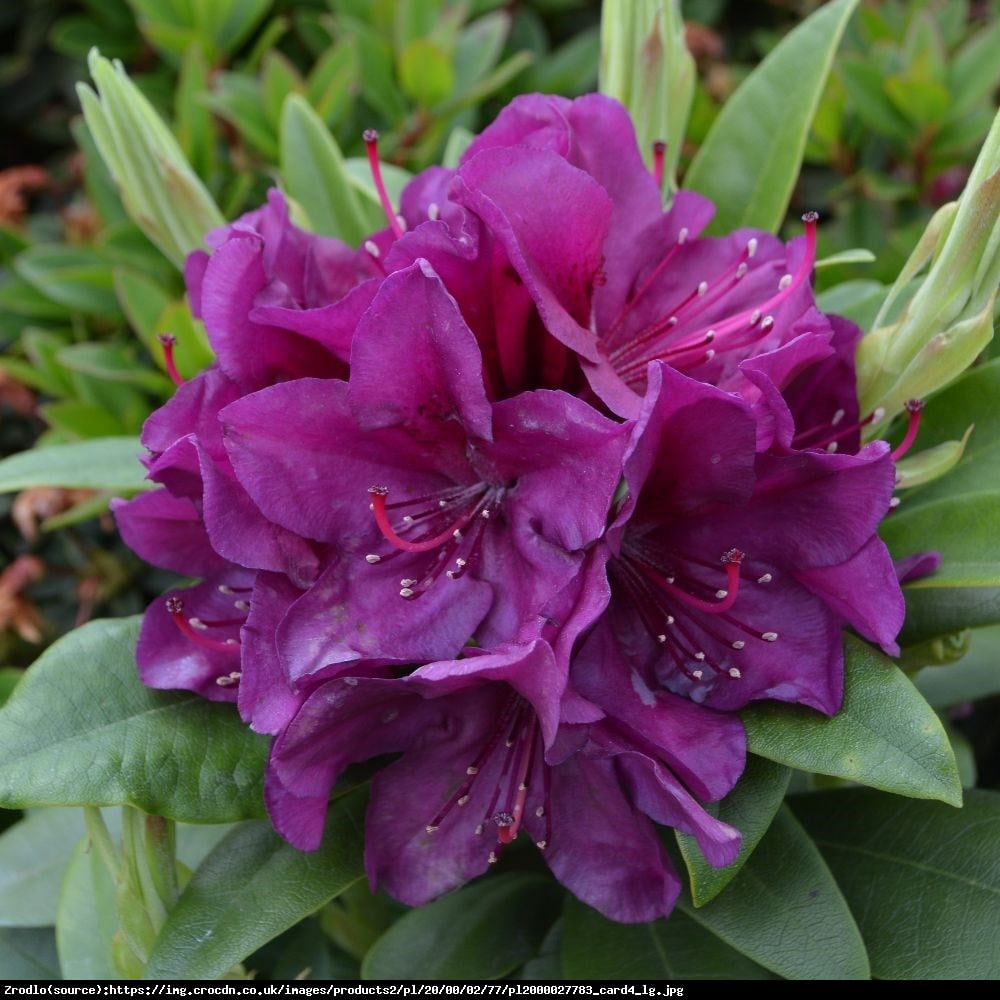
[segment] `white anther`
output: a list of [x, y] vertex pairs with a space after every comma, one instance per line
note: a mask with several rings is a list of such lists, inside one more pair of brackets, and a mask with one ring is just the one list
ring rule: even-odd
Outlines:
[[735, 679], [739, 679], [741, 677], [741, 673], [738, 668], [732, 667], [734, 668], [730, 668], [728, 672], [729, 676]]
[[679, 230], [677, 241], [679, 245], [683, 245], [687, 240], [689, 235], [689, 231], [687, 227], [683, 227]]
[[491, 511], [488, 509], [484, 509], [481, 513], [481, 517], [484, 519], [489, 519], [491, 516]]
[[547, 847], [547, 841], [543, 840], [536, 841], [536, 847], [540, 850], [544, 851]]
[[775, 632], [766, 632], [762, 634], [761, 638], [766, 641], [771, 642], [775, 642], [778, 638], [778, 634]]
[[427, 214], [429, 219], [436, 222], [440, 217], [440, 209], [437, 203], [432, 202], [428, 205]]
[[694, 654], [694, 658], [700, 662], [705, 661], [706, 655], [703, 651], [699, 651]]
[[412, 524], [414, 520], [413, 516], [408, 515], [404, 515], [402, 519], [403, 523], [408, 526]]
[[[671, 576], [666, 577], [666, 582], [669, 584], [673, 584], [675, 581], [675, 576], [671, 575]], [[667, 621], [669, 624], [672, 619], [671, 619]]]
[[728, 596], [728, 590], [724, 589], [718, 589], [715, 594], [716, 598], [721, 600]]
[[217, 589], [221, 593], [225, 595], [229, 595], [233, 593], [232, 588], [227, 585], [219, 585]]
[[484, 825], [480, 824], [476, 827], [474, 832], [476, 836], [481, 836], [483, 832], [483, 826]]
[[508, 738], [505, 742], [506, 747], [509, 748], [513, 747], [515, 740], [512, 738]]
[[403, 598], [408, 598], [412, 597], [413, 593], [412, 589], [408, 587], [400, 588], [399, 596]]
[[792, 274], [786, 274], [782, 276], [779, 282], [779, 290], [785, 290], [791, 285], [792, 281]]
[[845, 409], [838, 409], [833, 416], [830, 422], [832, 426], [836, 426], [841, 422], [845, 415]]
[[735, 275], [737, 280], [742, 279], [747, 274], [748, 270], [748, 265], [745, 263], [741, 263], [738, 267]]
[[826, 452], [832, 454], [837, 452], [838, 448], [838, 442], [834, 441], [829, 443], [826, 447]]
[[716, 336], [716, 331], [711, 329], [706, 332], [704, 339], [704, 343], [709, 343], [713, 342]]
[[657, 635], [657, 641], [661, 644], [665, 644], [668, 637], [664, 634]]
[[715, 356], [716, 352], [714, 349], [710, 349], [705, 352], [704, 359], [705, 362], [710, 362]]
[[665, 621], [668, 626], [674, 624], [675, 620], [674, 616], [668, 614]]
[[747, 254], [748, 258], [753, 258], [757, 252], [758, 244], [757, 238], [751, 238], [747, 244]]
[[367, 554], [365, 557], [366, 562], [373, 565], [380, 562], [381, 558], [378, 554]]
[[234, 602], [234, 606], [237, 610], [244, 611], [248, 611], [250, 607], [250, 602], [245, 600], [238, 600]]
[[474, 776], [474, 775], [478, 774], [479, 768], [474, 766], [469, 766], [466, 770], [466, 774], [470, 776]]
[[456, 566], [460, 568], [464, 567], [467, 563], [465, 559], [461, 558], [456, 558], [455, 562]]
[[692, 672], [692, 677], [697, 680], [701, 680], [703, 676], [703, 672], [699, 669]]
[[404, 578], [400, 580], [400, 586], [405, 588], [412, 587], [417, 581], [413, 579]]
[[872, 414], [872, 418], [871, 422], [875, 424], [879, 423], [885, 416], [885, 410], [883, 407], [879, 407], [874, 410]]
[[701, 281], [698, 286], [697, 291], [698, 296], [703, 296], [707, 293], [708, 287], [708, 281]]
[[769, 315], [765, 316], [761, 322], [761, 326], [762, 330], [766, 330], [773, 326], [774, 322], [773, 316]]
[[495, 852], [491, 851], [488, 858], [488, 863], [492, 865], [498, 863], [498, 858]]
[[465, 805], [469, 800], [469, 795], [462, 795], [457, 801], [457, 805], [460, 807]]
[[203, 621], [196, 617], [192, 617], [187, 620], [189, 624], [192, 628], [203, 631], [209, 627], [203, 623]]
[[772, 581], [773, 578], [771, 573], [765, 573], [756, 580], [760, 584], [766, 584]]
[[440, 827], [432, 825], [428, 825], [424, 828], [427, 834], [432, 834], [438, 830]]
[[439, 508], [444, 508], [448, 506], [448, 502], [445, 500], [439, 500], [438, 503]]
[[667, 327], [669, 328], [677, 325], [678, 321], [677, 316], [670, 316], [667, 321]]
[[523, 782], [519, 784], [518, 789], [519, 791], [523, 791], [527, 789], [527, 785], [527, 784], [523, 783]]
[[448, 570], [445, 574], [447, 578], [452, 580], [456, 579], [458, 575], [456, 571], [452, 570]]
[[395, 217], [398, 224], [404, 233], [407, 231], [407, 224], [405, 220], [402, 215], [396, 215]]
[[381, 257], [381, 252], [373, 240], [367, 240], [364, 244], [364, 248], [373, 258], [377, 259]]
[[750, 320], [750, 325], [752, 326], [757, 324], [760, 320], [762, 315], [760, 310], [754, 310], [751, 315]]
[[225, 640], [226, 645], [235, 646], [233, 647], [238, 647], [240, 644], [238, 640], [234, 638], [229, 638]]
[[900, 505], [901, 501], [901, 497], [893, 497], [890, 501], [889, 505], [890, 509], [894, 509]]
[[736, 640], [731, 643], [732, 648], [736, 650], [742, 650], [745, 646], [745, 641], [741, 640]]
[[544, 806], [538, 806], [535, 811], [536, 817], [540, 818], [544, 816]]
[[457, 540], [461, 540], [463, 536], [461, 531], [459, 529], [455, 529], [452, 533], [453, 537]]

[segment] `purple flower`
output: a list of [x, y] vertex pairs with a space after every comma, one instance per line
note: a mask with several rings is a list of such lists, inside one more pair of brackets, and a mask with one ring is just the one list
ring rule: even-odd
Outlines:
[[855, 455], [822, 453], [757, 454], [754, 412], [744, 400], [680, 375], [664, 364], [652, 364], [649, 373], [649, 390], [624, 463], [629, 494], [606, 537], [611, 604], [598, 629], [610, 630], [628, 660], [651, 682], [654, 677], [670, 689], [717, 708], [734, 710], [759, 697], [799, 702], [831, 714], [839, 708], [842, 692], [843, 660], [840, 631], [847, 623], [894, 655], [904, 608], [891, 559], [874, 532], [890, 505], [895, 470], [885, 442], [872, 443]]
[[491, 404], [484, 389], [480, 349], [454, 302], [424, 262], [386, 278], [354, 335], [350, 383], [308, 379], [284, 383], [245, 397], [223, 410], [227, 445], [237, 477], [267, 519], [293, 533], [337, 548], [317, 584], [290, 608], [279, 626], [290, 678], [302, 678], [334, 663], [380, 657], [417, 662], [454, 657], [473, 634], [485, 646], [504, 641], [580, 571], [584, 550], [601, 536], [620, 475], [627, 430], [566, 393], [537, 390]]
[[[277, 829], [294, 844], [308, 850], [319, 845], [329, 792], [346, 765], [390, 752], [402, 755], [375, 775], [366, 825], [366, 866], [370, 881], [409, 905], [420, 905], [486, 871], [522, 832], [532, 839], [559, 880], [577, 896], [617, 921], [646, 921], [669, 913], [681, 887], [650, 818], [693, 834], [713, 864], [730, 864], [739, 850], [739, 833], [705, 813], [697, 798], [717, 798], [729, 791], [744, 766], [743, 730], [736, 716], [719, 714], [666, 693], [633, 687], [622, 664], [611, 657], [604, 665], [608, 680], [614, 675], [616, 718], [566, 688], [566, 669], [544, 639], [523, 640], [488, 651], [472, 650], [466, 659], [429, 664], [404, 677], [344, 676], [318, 685], [274, 743], [266, 782], [267, 805]], [[606, 683], [597, 682], [594, 693], [602, 697]], [[566, 706], [577, 721], [565, 720]]]

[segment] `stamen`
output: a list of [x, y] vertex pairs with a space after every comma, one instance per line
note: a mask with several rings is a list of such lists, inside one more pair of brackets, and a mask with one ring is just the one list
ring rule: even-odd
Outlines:
[[222, 641], [212, 639], [200, 634], [187, 618], [183, 615], [184, 604], [181, 598], [175, 596], [166, 599], [166, 608], [180, 632], [188, 639], [205, 648], [221, 652], [238, 652], [241, 643], [234, 639], [229, 639]]
[[373, 129], [367, 129], [362, 135], [367, 148], [367, 153], [372, 176], [381, 204], [393, 233], [397, 239], [403, 236], [405, 231], [393, 209], [383, 179], [378, 154], [378, 145], [379, 133]]
[[658, 188], [662, 187], [664, 172], [664, 160], [667, 146], [664, 141], [658, 140], [653, 143], [653, 158], [654, 160], [652, 174]]
[[906, 402], [905, 407], [909, 415], [909, 423], [904, 438], [890, 456], [893, 461], [897, 461], [907, 453], [916, 439], [919, 430], [921, 415], [925, 405], [924, 401], [920, 399], [911, 399]]
[[726, 568], [727, 576], [727, 588], [716, 591], [717, 601], [704, 600], [674, 585], [672, 577], [662, 578], [654, 574], [642, 563], [638, 564], [643, 573], [654, 583], [689, 607], [710, 613], [719, 613], [729, 610], [735, 602], [739, 593], [740, 577], [740, 566], [746, 554], [735, 548], [728, 551], [721, 557], [721, 561]]
[[163, 349], [164, 361], [168, 374], [175, 385], [179, 387], [184, 384], [185, 380], [178, 370], [175, 362], [174, 351], [177, 341], [175, 336], [169, 333], [159, 334], [157, 338]]
[[[388, 488], [383, 486], [371, 486], [368, 491], [372, 498], [371, 507], [374, 513], [376, 523], [384, 537], [397, 548], [409, 552], [430, 552], [451, 539], [461, 540], [461, 530], [474, 516], [475, 510], [464, 513], [452, 524], [437, 535], [417, 541], [410, 541], [399, 536], [389, 521], [386, 506], [386, 499], [389, 494]], [[408, 519], [404, 517], [404, 522]]]

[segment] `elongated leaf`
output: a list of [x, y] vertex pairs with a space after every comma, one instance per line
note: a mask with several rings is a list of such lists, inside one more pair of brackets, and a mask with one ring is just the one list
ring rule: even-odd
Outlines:
[[960, 813], [935, 803], [907, 801], [866, 790], [843, 790], [795, 798], [792, 807], [816, 841], [850, 903], [868, 947], [874, 976], [885, 979], [961, 979], [994, 980], [1000, 977], [997, 929], [1000, 925], [1000, 867], [997, 862], [997, 845], [1000, 841], [1000, 793], [980, 791], [967, 791], [965, 807]]
[[846, 640], [846, 674], [843, 707], [832, 719], [803, 707], [770, 703], [753, 705], [744, 714], [750, 752], [802, 770], [831, 775], [911, 797], [940, 799], [958, 807], [961, 803], [961, 791], [954, 759], [947, 737], [937, 716], [903, 672], [890, 660], [852, 636]]
[[882, 534], [894, 556], [899, 557], [928, 549], [940, 551], [943, 563], [936, 572], [907, 584], [904, 588], [907, 604], [907, 621], [900, 641], [908, 644], [974, 627], [1000, 622], [1000, 490], [933, 500], [908, 510], [906, 501], [883, 523]]
[[0, 928], [0, 970], [6, 980], [56, 980], [61, 979], [54, 935], [52, 928]]
[[569, 896], [566, 905], [562, 936], [562, 973], [565, 978], [574, 980], [773, 979], [777, 977], [730, 946], [678, 909], [667, 919], [643, 924], [618, 924]]
[[816, 847], [785, 805], [778, 812], [768, 832], [737, 877], [714, 901], [696, 910], [683, 896], [678, 905], [687, 915], [746, 956], [787, 979], [867, 979], [870, 972], [862, 938], [839, 888]]
[[111, 270], [98, 254], [85, 248], [62, 245], [43, 245], [32, 247], [20, 254], [13, 263], [16, 272], [47, 298], [74, 311], [113, 318], [121, 315], [114, 292]]
[[289, 193], [304, 208], [314, 232], [339, 238], [353, 245], [359, 244], [374, 227], [346, 173], [342, 154], [334, 139], [320, 118], [301, 95], [290, 95], [285, 101], [281, 121], [281, 161], [282, 175]]
[[939, 499], [988, 490], [1000, 490], [1000, 408], [996, 405], [1000, 396], [1000, 358], [970, 371], [930, 401], [922, 415], [920, 431], [916, 447], [922, 450], [951, 440], [960, 439], [970, 425], [974, 425], [967, 447], [957, 467], [940, 480], [915, 489], [905, 496], [905, 512], [918, 505]]
[[72, 850], [85, 834], [82, 815], [78, 810], [42, 809], [30, 814], [4, 832], [0, 839], [0, 925], [25, 927], [48, 926], [54, 924], [59, 888]]
[[56, 923], [56, 940], [61, 968], [66, 979], [121, 979], [112, 959], [112, 941], [119, 928], [115, 886], [97, 851], [90, 848], [89, 841], [83, 840], [72, 853], [58, 899]]
[[259, 947], [299, 921], [363, 877], [363, 818], [367, 793], [356, 790], [336, 800], [330, 807], [323, 844], [317, 852], [300, 852], [281, 839], [268, 822], [245, 822], [232, 831], [202, 863], [169, 915], [144, 972], [147, 979], [210, 979], [219, 977]]
[[561, 894], [551, 879], [529, 874], [509, 874], [489, 877], [403, 916], [368, 951], [362, 966], [363, 979], [499, 979], [535, 954], [559, 912]]
[[0, 805], [14, 809], [32, 805], [133, 804], [147, 812], [181, 820], [204, 823], [227, 822], [263, 814], [260, 787], [267, 742], [243, 725], [233, 707], [209, 702], [194, 694], [154, 691], [141, 685], [134, 665], [139, 618], [94, 621], [58, 640], [33, 666], [0, 713]]
[[915, 684], [930, 704], [937, 708], [949, 708], [956, 705], [1000, 693], [1000, 626], [993, 626], [975, 630], [971, 634], [969, 652], [957, 662], [925, 667], [914, 678]]
[[736, 861], [726, 868], [717, 869], [705, 861], [693, 837], [677, 832], [677, 840], [690, 876], [692, 897], [696, 906], [701, 906], [715, 898], [729, 883], [741, 869], [768, 829], [784, 797], [791, 774], [786, 767], [760, 757], [749, 756], [744, 773], [735, 789], [719, 803], [716, 813], [720, 819], [738, 829], [742, 835], [741, 851]]
[[0, 461], [0, 493], [17, 491], [34, 486], [61, 486], [73, 488], [89, 488], [118, 492], [130, 492], [146, 489], [153, 485], [145, 480], [145, 470], [138, 459], [143, 450], [137, 437], [110, 437], [97, 440], [39, 448], [17, 454]]
[[714, 201], [718, 209], [707, 233], [720, 234], [742, 226], [752, 226], [775, 232], [783, 220], [802, 161], [809, 130], [844, 28], [858, 0], [836, 0], [819, 8], [811, 17], [783, 38], [726, 103], [684, 178], [684, 187], [702, 193]]

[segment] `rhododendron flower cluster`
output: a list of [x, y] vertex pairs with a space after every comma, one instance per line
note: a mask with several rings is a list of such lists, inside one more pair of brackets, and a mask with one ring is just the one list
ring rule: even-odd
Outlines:
[[[378, 757], [388, 761], [373, 776], [365, 839], [369, 880], [416, 906], [486, 871], [518, 837], [531, 839], [563, 885], [612, 919], [643, 922], [670, 912], [680, 888], [656, 825], [690, 833], [712, 865], [730, 865], [740, 850], [740, 833], [705, 810], [732, 789], [745, 767], [745, 734], [736, 710], [757, 699], [780, 699], [833, 715], [842, 701], [845, 625], [893, 653], [904, 610], [895, 569], [875, 530], [892, 505], [896, 458], [883, 441], [861, 446], [853, 357], [860, 331], [817, 310], [811, 289], [816, 217], [789, 243], [753, 229], [701, 238], [713, 206], [683, 191], [664, 212], [658, 182], [644, 167], [626, 111], [611, 99], [593, 95], [575, 101], [534, 95], [516, 99], [466, 151], [457, 169], [430, 168], [404, 190], [397, 216], [382, 188], [389, 225], [355, 249], [295, 228], [282, 195], [210, 237], [185, 269], [190, 300], [216, 351], [217, 363], [179, 388], [143, 430], [153, 490], [115, 506], [122, 537], [149, 562], [202, 580], [155, 601], [146, 614], [137, 655], [144, 682], [234, 702], [252, 729], [274, 736], [265, 785], [268, 810], [279, 833], [303, 850], [319, 846], [330, 792], [348, 765]], [[376, 136], [367, 134], [377, 184]]]

